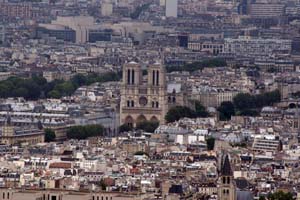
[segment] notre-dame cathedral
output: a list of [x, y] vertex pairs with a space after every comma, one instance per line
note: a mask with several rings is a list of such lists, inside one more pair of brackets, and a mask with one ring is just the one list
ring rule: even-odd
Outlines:
[[138, 63], [134, 62], [129, 62], [124, 65], [123, 70], [123, 80], [121, 88], [120, 118], [120, 123], [135, 127], [137, 123], [147, 120], [152, 121], [157, 121], [164, 124], [164, 118], [168, 108], [168, 99], [166, 79], [166, 74], [164, 66], [160, 63], [156, 63], [149, 66], [148, 67], [147, 79], [143, 79], [143, 73], [141, 67]]

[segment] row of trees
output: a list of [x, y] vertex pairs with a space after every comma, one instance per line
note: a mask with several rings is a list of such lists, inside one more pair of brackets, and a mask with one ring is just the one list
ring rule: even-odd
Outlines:
[[85, 126], [74, 126], [70, 128], [67, 132], [67, 138], [70, 139], [74, 139], [83, 140], [89, 138], [87, 137], [92, 137], [103, 136], [104, 134], [104, 129], [102, 125], [87, 125]]
[[34, 76], [28, 79], [17, 77], [11, 77], [6, 80], [0, 82], [0, 98], [15, 97], [23, 97], [28, 100], [35, 100], [41, 98], [59, 98], [63, 96], [68, 96], [72, 94], [79, 87], [84, 85], [88, 85], [97, 82], [118, 81], [121, 79], [121, 75], [119, 73], [111, 72], [99, 75], [97, 74], [91, 74], [86, 76], [79, 74], [75, 75], [72, 79], [67, 81], [61, 80], [55, 80], [48, 83], [44, 77], [38, 76]]
[[208, 117], [209, 115], [209, 113], [207, 112], [205, 107], [198, 101], [194, 101], [194, 109], [189, 108], [191, 107], [183, 106], [176, 106], [171, 108], [167, 113], [165, 117], [166, 122], [170, 123], [178, 120], [181, 118], [187, 117], [189, 118]]
[[262, 196], [258, 199], [261, 200], [292, 200], [296, 199], [294, 198], [292, 193], [288, 192], [286, 193], [282, 191], [278, 191], [274, 193], [269, 193], [266, 197]]
[[219, 58], [216, 58], [212, 59], [201, 61], [191, 63], [181, 66], [172, 66], [166, 67], [167, 72], [180, 71], [184, 71], [193, 72], [198, 70], [202, 70], [205, 68], [219, 67], [223, 67], [227, 66], [227, 64], [225, 60]]
[[222, 102], [222, 103], [218, 108], [218, 110], [220, 114], [220, 119], [223, 120], [228, 120], [234, 115], [251, 116], [255, 116], [259, 114], [261, 108], [265, 106], [271, 106], [275, 103], [280, 101], [280, 95], [281, 97], [279, 90], [273, 90], [275, 91], [268, 92], [261, 94], [257, 95], [253, 95], [246, 93], [241, 93], [234, 97], [233, 102]]
[[[136, 128], [138, 130], [142, 130], [146, 132], [152, 133], [158, 128], [159, 124], [159, 122], [157, 121], [151, 121], [147, 120], [145, 121], [144, 121], [137, 123]], [[119, 127], [119, 132], [128, 132], [133, 130], [133, 127], [126, 125], [128, 124], [124, 124]]]

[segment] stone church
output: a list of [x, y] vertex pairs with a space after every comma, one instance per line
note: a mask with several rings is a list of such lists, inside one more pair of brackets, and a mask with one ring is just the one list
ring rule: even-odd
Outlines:
[[135, 127], [137, 123], [147, 120], [152, 121], [157, 121], [163, 124], [165, 120], [164, 119], [169, 107], [170, 103], [176, 104], [176, 93], [175, 88], [169, 95], [167, 90], [171, 90], [168, 86], [166, 82], [166, 74], [164, 66], [160, 63], [155, 63], [148, 66], [147, 72], [147, 78], [143, 78], [143, 72], [140, 65], [135, 62], [129, 62], [124, 65], [123, 70], [123, 80], [121, 88], [120, 118], [120, 124], [126, 124], [132, 127]]

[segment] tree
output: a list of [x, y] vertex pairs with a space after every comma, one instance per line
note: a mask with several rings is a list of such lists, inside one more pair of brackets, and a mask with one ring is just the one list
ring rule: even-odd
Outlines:
[[168, 123], [173, 122], [185, 117], [194, 118], [196, 117], [196, 113], [188, 107], [184, 106], [174, 106], [176, 107], [172, 107], [167, 113], [165, 117], [165, 119]]
[[104, 129], [102, 125], [87, 125], [85, 126], [74, 126], [70, 128], [67, 132], [67, 138], [70, 139], [76, 139], [80, 140], [89, 138], [90, 137], [94, 137], [103, 136], [104, 134]]
[[137, 123], [137, 124], [136, 128], [142, 130], [146, 131], [144, 132], [154, 133], [154, 131], [158, 128], [159, 124], [159, 122], [157, 121], [144, 121]]
[[72, 79], [72, 83], [75, 85], [79, 87], [87, 84], [87, 77], [81, 74], [79, 74], [75, 75]]
[[255, 116], [259, 115], [259, 110], [264, 106], [272, 106], [275, 102], [280, 102], [281, 96], [279, 90], [273, 90], [275, 91], [267, 92], [262, 94], [256, 95], [252, 95], [248, 93], [241, 93], [235, 96], [233, 100], [234, 105], [237, 111], [240, 115]]
[[224, 101], [226, 102], [222, 102], [220, 106], [219, 106], [217, 110], [219, 111], [220, 115], [220, 120], [224, 121], [226, 120], [230, 120], [231, 118], [231, 116], [235, 115], [235, 109], [233, 103], [228, 101]]
[[214, 148], [215, 142], [215, 138], [214, 137], [210, 137], [206, 139], [207, 147], [208, 150], [213, 150]]
[[44, 130], [45, 134], [45, 142], [50, 142], [55, 141], [56, 135], [54, 131], [54, 130], [47, 128]]
[[209, 115], [209, 114], [206, 109], [199, 101], [195, 101], [195, 108], [196, 116], [199, 117], [208, 117]]
[[61, 98], [62, 95], [61, 94], [58, 90], [53, 90], [48, 93], [48, 97], [52, 98], [57, 99]]
[[134, 129], [132, 127], [127, 124], [124, 124], [119, 127], [119, 131], [120, 133], [132, 131]]
[[255, 102], [254, 98], [251, 94], [247, 93], [241, 93], [239, 94], [238, 94], [234, 97], [233, 102], [234, 102], [234, 106], [239, 110], [248, 109], [253, 108], [255, 106], [254, 103]]
[[293, 195], [293, 194], [289, 192], [287, 193], [286, 193], [282, 191], [280, 191], [273, 193], [269, 193], [267, 197], [268, 200], [294, 200]]
[[106, 185], [104, 179], [101, 179], [99, 184], [102, 190], [105, 191], [107, 186]]
[[27, 99], [29, 97], [29, 93], [27, 89], [23, 87], [19, 87], [21, 88], [18, 88], [13, 91], [13, 95], [16, 97], [23, 97]]

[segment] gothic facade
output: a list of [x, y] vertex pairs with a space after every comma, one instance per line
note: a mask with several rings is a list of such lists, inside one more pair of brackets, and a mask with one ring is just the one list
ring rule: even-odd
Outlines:
[[147, 79], [143, 79], [143, 72], [140, 65], [135, 62], [129, 62], [124, 65], [123, 70], [123, 80], [121, 88], [120, 118], [120, 124], [126, 124], [132, 127], [135, 127], [137, 123], [147, 120], [150, 121], [157, 121], [164, 124], [164, 118], [167, 111], [167, 102], [168, 98], [167, 95], [166, 74], [164, 66], [160, 63], [156, 63], [149, 66], [148, 67]]

